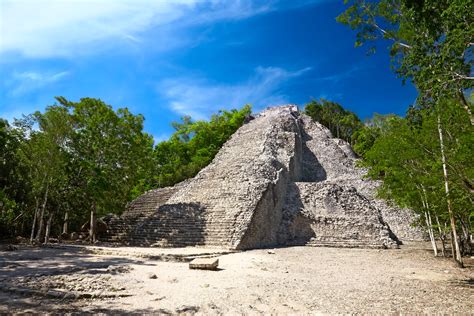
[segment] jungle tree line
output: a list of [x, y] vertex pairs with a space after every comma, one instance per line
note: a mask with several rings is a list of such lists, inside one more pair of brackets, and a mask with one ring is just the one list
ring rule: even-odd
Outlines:
[[173, 124], [176, 131], [169, 139], [154, 146], [153, 138], [143, 131], [144, 116], [134, 115], [125, 108], [116, 110], [98, 99], [84, 98], [77, 102], [72, 102], [58, 96], [57, 104], [47, 107], [43, 113], [36, 112], [14, 122], [12, 127], [6, 120], [0, 119], [0, 236], [16, 235], [29, 236], [32, 242], [48, 243], [51, 236], [78, 230], [85, 222], [90, 224], [90, 240], [95, 241], [95, 219], [109, 213], [121, 214], [127, 202], [149, 189], [171, 185], [193, 176], [211, 161], [221, 146], [242, 124], [251, 111], [250, 106], [246, 106], [239, 110], [223, 111], [216, 114], [208, 121], [194, 121], [189, 117], [183, 118], [183, 122]]
[[[387, 41], [391, 43], [389, 50], [392, 58], [392, 66], [397, 75], [407, 81], [412, 81], [419, 91], [417, 101], [408, 109], [406, 119], [390, 118], [383, 128], [381, 135], [365, 153], [365, 164], [371, 168], [371, 176], [385, 180], [380, 194], [394, 199], [400, 204], [423, 210], [426, 224], [430, 229], [431, 238], [437, 231], [442, 242], [446, 240], [446, 233], [451, 237], [453, 258], [462, 266], [460, 239], [465, 239], [464, 246], [471, 245], [473, 213], [473, 129], [474, 121], [472, 100], [468, 97], [473, 88], [474, 0], [381, 0], [377, 1], [345, 0], [347, 9], [336, 19], [356, 31], [355, 47], [370, 44], [369, 53], [375, 52], [378, 41]], [[373, 138], [367, 130], [358, 136]]]

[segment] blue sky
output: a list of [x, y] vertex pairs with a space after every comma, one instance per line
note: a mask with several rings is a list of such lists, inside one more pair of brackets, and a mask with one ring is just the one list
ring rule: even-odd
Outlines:
[[169, 0], [155, 1], [133, 0], [62, 0], [0, 0], [0, 117], [10, 119], [39, 110], [55, 103], [54, 96], [63, 96], [75, 102], [82, 97], [100, 98], [115, 108], [127, 107], [135, 114], [141, 113], [146, 117], [145, 130], [154, 136], [156, 141], [165, 139], [173, 132], [170, 123], [185, 115], [204, 120], [219, 109], [239, 108], [247, 103], [252, 104], [255, 112], [271, 105], [293, 103], [302, 106], [313, 98], [324, 98], [338, 102], [364, 118], [371, 116], [373, 112], [403, 114], [416, 97], [416, 90], [411, 84], [403, 85], [391, 70], [387, 48], [390, 43], [381, 43], [376, 55], [366, 56], [366, 48], [354, 48], [355, 34], [348, 28], [335, 22], [335, 17], [344, 10], [343, 0], [291, 0], [286, 1], [240, 0]]

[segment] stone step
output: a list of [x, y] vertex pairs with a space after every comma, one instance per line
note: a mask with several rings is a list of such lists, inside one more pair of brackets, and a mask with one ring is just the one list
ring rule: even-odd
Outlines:
[[306, 246], [321, 247], [325, 247], [348, 248], [373, 248], [377, 249], [382, 248], [386, 248], [381, 241], [379, 242], [371, 240], [311, 240], [305, 244]]

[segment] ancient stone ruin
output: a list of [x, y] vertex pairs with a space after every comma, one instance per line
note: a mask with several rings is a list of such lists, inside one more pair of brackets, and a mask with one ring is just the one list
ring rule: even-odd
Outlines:
[[240, 128], [222, 148], [211, 164], [199, 172], [197, 176], [176, 186], [148, 191], [131, 203], [121, 217], [107, 217], [109, 231], [106, 240], [135, 245], [174, 247], [203, 245], [237, 249], [245, 249], [291, 245], [333, 246], [344, 247], [396, 247], [402, 240], [421, 239], [424, 233], [410, 226], [414, 218], [410, 211], [390, 206], [374, 197], [378, 183], [364, 178], [365, 171], [355, 166], [357, 159], [348, 142], [333, 137], [328, 129], [298, 111], [295, 105], [269, 108]]

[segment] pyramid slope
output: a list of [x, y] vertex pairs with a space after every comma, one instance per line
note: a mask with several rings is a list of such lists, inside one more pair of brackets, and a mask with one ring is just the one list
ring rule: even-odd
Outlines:
[[[356, 158], [349, 145], [344, 141], [333, 138], [329, 130], [299, 112], [295, 106], [288, 105], [268, 109], [240, 128], [222, 148], [211, 163], [194, 178], [173, 188], [166, 188], [147, 193], [130, 204], [130, 209], [119, 219], [114, 221], [123, 225], [130, 224], [119, 239], [133, 244], [171, 246], [207, 245], [238, 249], [245, 249], [295, 244], [324, 245], [363, 247], [395, 247], [398, 241], [390, 223], [385, 222], [383, 212], [389, 214], [394, 227], [407, 238], [416, 239], [422, 237], [419, 231], [410, 231], [411, 216], [398, 217], [390, 212], [386, 204], [373, 198], [377, 183], [362, 179], [365, 171], [355, 167]], [[133, 214], [142, 214], [139, 222], [133, 219]]]

